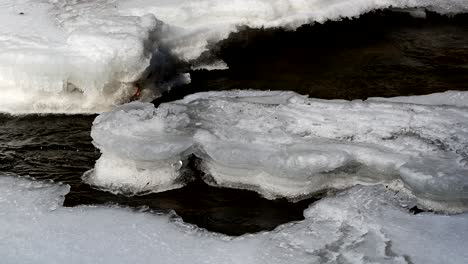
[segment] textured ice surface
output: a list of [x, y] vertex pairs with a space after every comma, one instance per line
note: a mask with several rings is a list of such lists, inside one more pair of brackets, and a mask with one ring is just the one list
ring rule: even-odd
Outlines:
[[[160, 84], [167, 68], [171, 68], [172, 55], [183, 60], [195, 59], [213, 43], [225, 38], [239, 26], [245, 25], [253, 27], [285, 27], [293, 29], [305, 23], [339, 19], [343, 17], [354, 17], [374, 9], [390, 7], [426, 7], [442, 13], [466, 12], [468, 8], [467, 0], [333, 0], [317, 0], [313, 1], [295, 0], [237, 0], [233, 1], [217, 0], [104, 0], [88, 1], [66, 0], [0, 0], [0, 111], [14, 113], [49, 112], [68, 113], [105, 111], [117, 104], [128, 101], [138, 91], [134, 83], [139, 80], [143, 89], [143, 99], [148, 99], [158, 95], [158, 89], [153, 83], [166, 87], [175, 81], [171, 77], [165, 85]], [[211, 65], [194, 65], [195, 68], [222, 68], [227, 66], [219, 61]]]
[[113, 1], [52, 1], [30, 0], [0, 0], [0, 110], [13, 113], [30, 112], [97, 112], [109, 109], [114, 104], [124, 102], [134, 94], [136, 89], [132, 83], [140, 78], [149, 65], [152, 53], [158, 51], [149, 40], [157, 22], [153, 15], [138, 17], [120, 15]]
[[[269, 91], [231, 91], [200, 93], [188, 96], [182, 100], [160, 105], [157, 109], [150, 104], [136, 102], [118, 107], [111, 112], [102, 114], [94, 121], [91, 134], [96, 145], [104, 153], [96, 164], [95, 170], [87, 174], [85, 178], [89, 183], [116, 191], [137, 192], [159, 191], [181, 186], [176, 177], [182, 162], [188, 154], [193, 154], [202, 159], [201, 168], [210, 176], [209, 183], [218, 185], [256, 190], [268, 198], [278, 197], [300, 198], [328, 188], [342, 188], [360, 183], [364, 184], [400, 181], [428, 208], [456, 211], [464, 210], [468, 204], [468, 108], [448, 105], [422, 105], [418, 104], [357, 100], [353, 101], [308, 99], [293, 92]], [[459, 98], [466, 98], [466, 92], [459, 92]], [[420, 102], [422, 97], [413, 97], [414, 101]], [[438, 99], [446, 104], [451, 100]]]
[[468, 263], [467, 241], [468, 229], [468, 214], [448, 216], [425, 213], [416, 215], [409, 214], [405, 208], [413, 205], [413, 201], [402, 193], [395, 193], [381, 186], [357, 186], [334, 197], [323, 199], [312, 205], [304, 212], [305, 220], [280, 226], [274, 231], [232, 238], [198, 229], [168, 216], [138, 212], [123, 208], [98, 206], [62, 207], [63, 197], [69, 190], [68, 186], [47, 184], [14, 177], [0, 176], [0, 253], [3, 263], [125, 263], [240, 263], [244, 264], [317, 263], [461, 263]]

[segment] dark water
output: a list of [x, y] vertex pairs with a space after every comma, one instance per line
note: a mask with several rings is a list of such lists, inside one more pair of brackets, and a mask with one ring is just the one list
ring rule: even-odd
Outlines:
[[228, 63], [230, 69], [221, 71], [191, 71], [192, 83], [168, 95], [173, 99], [199, 91], [234, 89], [291, 90], [317, 98], [330, 99], [365, 99], [369, 97], [388, 97], [404, 95], [418, 95], [451, 90], [468, 90], [468, 13], [449, 18], [432, 13], [427, 13], [427, 19], [415, 18], [406, 13], [386, 11], [372, 12], [362, 16], [358, 19], [303, 26], [296, 31], [255, 29], [246, 28], [238, 33], [231, 34], [230, 38], [214, 46], [210, 55], [215, 55]]
[[[192, 84], [176, 88], [154, 103], [173, 100], [198, 91], [235, 89], [290, 90], [320, 98], [364, 99], [373, 96], [390, 96], [424, 94], [449, 90], [468, 90], [468, 15], [460, 15], [450, 18], [428, 13], [427, 19], [416, 19], [405, 13], [378, 11], [363, 16], [359, 19], [305, 26], [294, 32], [282, 30], [245, 29], [216, 45], [204, 57], [208, 59], [214, 55], [228, 62], [230, 69], [222, 71], [192, 71]], [[96, 190], [81, 182], [81, 175], [93, 166], [100, 154], [92, 145], [90, 135], [91, 124], [95, 116], [63, 116], [59, 115], [14, 117], [0, 114], [0, 171], [32, 176], [37, 179], [59, 181], [71, 185], [71, 191], [66, 197], [65, 206], [84, 204], [113, 204], [166, 212], [173, 210], [186, 221], [213, 231], [234, 235], [271, 229], [282, 223], [303, 219], [302, 212], [314, 199], [293, 203], [282, 200], [269, 201], [252, 192], [210, 187], [198, 179], [181, 189], [150, 195], [127, 197]], [[201, 173], [193, 163], [190, 167], [194, 177], [200, 177]]]

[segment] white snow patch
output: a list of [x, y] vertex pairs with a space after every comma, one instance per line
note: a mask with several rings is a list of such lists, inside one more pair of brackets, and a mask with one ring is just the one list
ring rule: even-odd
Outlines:
[[138, 212], [123, 208], [98, 206], [82, 206], [71, 208], [62, 207], [63, 197], [69, 190], [69, 186], [44, 183], [8, 176], [0, 176], [0, 253], [3, 263], [151, 263], [207, 263], [277, 264], [286, 263], [425, 263], [467, 263], [468, 214], [450, 216], [429, 214], [410, 215], [404, 208], [413, 202], [403, 194], [390, 191], [381, 186], [365, 187], [359, 185], [332, 198], [326, 198], [310, 206], [305, 212], [305, 220], [280, 226], [276, 230], [234, 238], [208, 232], [165, 215]]

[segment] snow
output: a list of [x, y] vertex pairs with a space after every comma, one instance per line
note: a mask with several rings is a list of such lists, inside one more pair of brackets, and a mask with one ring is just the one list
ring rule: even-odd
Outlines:
[[[254, 27], [283, 27], [294, 29], [303, 24], [356, 16], [374, 9], [390, 7], [398, 8], [425, 7], [443, 13], [467, 12], [468, 8], [466, 0], [382, 0], [378, 1], [362, 0], [317, 0], [313, 1], [295, 0], [237, 0], [233, 1], [217, 0], [180, 0], [176, 1], [158, 0], [104, 0], [88, 1], [66, 0], [0, 0], [0, 111], [16, 114], [27, 113], [92, 113], [106, 111], [121, 103], [128, 102], [137, 91], [136, 82], [144, 89], [142, 100], [149, 101], [179, 81], [188, 81], [170, 66], [176, 60], [190, 61], [197, 58], [210, 44], [220, 41], [243, 25]], [[193, 68], [221, 69], [227, 67], [222, 61], [216, 61], [211, 65], [193, 65]]]
[[[214, 185], [255, 190], [268, 198], [285, 197], [292, 199], [300, 199], [328, 188], [343, 188], [359, 184], [391, 183], [402, 182], [401, 190], [408, 190], [419, 199], [420, 206], [430, 209], [457, 212], [466, 210], [468, 203], [468, 108], [448, 105], [424, 105], [409, 103], [381, 102], [373, 100], [365, 101], [326, 100], [310, 99], [292, 92], [270, 91], [225, 91], [193, 94], [181, 100], [163, 104], [156, 108], [151, 104], [135, 102], [118, 107], [111, 112], [102, 114], [94, 121], [91, 133], [94, 143], [104, 153], [97, 162], [94, 170], [87, 173], [85, 180], [89, 183], [114, 192], [155, 192], [180, 187], [183, 182], [179, 175], [187, 156], [193, 154], [202, 160], [200, 168], [212, 178], [204, 179]], [[412, 97], [413, 102], [421, 102], [421, 97]], [[460, 98], [465, 98], [467, 92], [460, 92]], [[451, 100], [438, 99], [445, 104]]]
[[[468, 6], [466, 0], [313, 0], [232, 0], [101, 0], [89, 1], [67, 0], [0, 0], [0, 111], [11, 113], [91, 113], [114, 110], [100, 115], [94, 122], [92, 136], [96, 145], [103, 153], [93, 170], [85, 174], [84, 180], [98, 187], [115, 192], [134, 193], [159, 192], [184, 186], [180, 173], [188, 156], [193, 154], [201, 159], [201, 168], [212, 178], [205, 178], [210, 184], [255, 190], [268, 198], [285, 197], [297, 200], [327, 188], [348, 189], [314, 203], [304, 212], [305, 220], [280, 226], [276, 230], [234, 238], [208, 232], [183, 222], [177, 217], [114, 207], [95, 206], [63, 207], [63, 198], [70, 186], [33, 181], [13, 175], [0, 175], [0, 254], [4, 263], [372, 263], [467, 263], [468, 215], [409, 214], [407, 209], [415, 205], [446, 212], [464, 212], [468, 205], [468, 96], [466, 92], [449, 92], [419, 97], [373, 98], [366, 101], [321, 100], [309, 99], [291, 92], [238, 91], [201, 93], [155, 108], [149, 103], [138, 102], [117, 106], [130, 100], [137, 90], [137, 81], [144, 88], [142, 101], [150, 100], [174, 83], [188, 80], [188, 76], [177, 74], [166, 80], [164, 69], [171, 67], [172, 58], [188, 61], [196, 59], [209, 45], [225, 38], [239, 26], [296, 28], [302, 24], [351, 17], [379, 8], [425, 7], [441, 13], [467, 12]], [[222, 61], [202, 68], [217, 69], [227, 67]]]
[[0, 30], [0, 87], [1, 95], [0, 111], [14, 113], [43, 112], [73, 113], [78, 112], [97, 112], [106, 110], [115, 104], [125, 102], [136, 91], [133, 83], [140, 78], [149, 65], [153, 50], [144, 46], [157, 23], [153, 16], [131, 17], [118, 15], [115, 9], [111, 8], [112, 1], [79, 2], [75, 1], [8, 1], [2, 0], [0, 12], [1, 21]]
[[323, 199], [313, 204], [304, 212], [305, 220], [283, 225], [274, 230], [235, 238], [209, 232], [184, 223], [177, 217], [137, 211], [119, 207], [85, 206], [66, 208], [62, 206], [64, 196], [69, 190], [69, 186], [33, 181], [13, 175], [1, 175], [0, 180], [0, 253], [3, 263], [197, 263], [278, 263], [466, 263], [468, 258], [466, 237], [468, 233], [468, 213], [450, 216], [427, 213], [412, 215], [406, 209], [414, 202], [402, 193], [396, 193], [381, 186], [356, 186], [333, 197]]

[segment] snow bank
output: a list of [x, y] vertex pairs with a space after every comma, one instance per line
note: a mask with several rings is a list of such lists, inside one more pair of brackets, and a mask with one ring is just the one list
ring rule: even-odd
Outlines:
[[273, 231], [234, 238], [208, 232], [183, 223], [178, 219], [170, 216], [138, 212], [123, 208], [98, 206], [62, 207], [63, 196], [70, 190], [68, 186], [47, 184], [14, 177], [0, 176], [0, 253], [3, 263], [195, 263], [256, 263], [367, 263], [468, 263], [468, 258], [466, 237], [468, 233], [468, 214], [449, 216], [429, 214], [410, 215], [404, 207], [412, 206], [413, 201], [401, 193], [397, 194], [381, 186], [366, 187], [358, 186], [339, 194], [334, 198], [326, 198], [310, 206], [305, 212], [306, 220], [281, 226]]
[[[183, 162], [190, 153], [202, 159], [201, 168], [210, 176], [209, 183], [228, 187], [252, 189], [268, 198], [281, 197], [299, 199], [326, 188], [343, 188], [360, 183], [365, 184], [400, 181], [428, 208], [455, 211], [465, 210], [468, 202], [468, 107], [407, 104], [389, 102], [329, 100], [308, 99], [293, 92], [267, 91], [229, 91], [200, 93], [188, 96], [182, 100], [164, 104], [156, 109], [150, 104], [136, 102], [118, 107], [111, 112], [102, 114], [94, 121], [91, 134], [95, 144], [103, 154], [97, 162], [94, 170], [87, 173], [85, 180], [92, 184], [115, 191], [138, 193], [165, 190], [179, 187], [181, 183], [177, 178]], [[413, 97], [413, 101], [420, 101], [420, 97]]]
[[[170, 84], [178, 80], [178, 76], [166, 76], [174, 60], [191, 60], [197, 58], [210, 44], [225, 38], [240, 25], [255, 27], [285, 27], [293, 29], [303, 24], [316, 21], [335, 20], [344, 17], [353, 17], [374, 9], [389, 7], [426, 7], [442, 13], [467, 12], [468, 6], [465, 0], [438, 1], [434, 0], [338, 0], [334, 1], [322, 0], [309, 1], [297, 0], [238, 0], [234, 1], [216, 0], [180, 0], [176, 1], [154, 0], [105, 0], [87, 1], [65, 0], [61, 1], [45, 0], [0, 0], [0, 111], [12, 113], [42, 113], [46, 112], [65, 113], [85, 113], [106, 111], [118, 104], [129, 101], [137, 91], [135, 81], [144, 89], [142, 99], [149, 100], [159, 94], [159, 89], [167, 89], [166, 81]], [[211, 65], [206, 68], [222, 68], [226, 65], [218, 61]]]
[[134, 17], [119, 15], [112, 1], [42, 1], [26, 0], [20, 1], [0, 0], [0, 17], [2, 22], [0, 26], [0, 91], [1, 95], [0, 110], [13, 113], [46, 112], [70, 113], [83, 112], [98, 112], [110, 109], [114, 104], [126, 102], [137, 90], [133, 83], [138, 80], [149, 66], [152, 55], [156, 50], [149, 41], [157, 22], [153, 15]]

